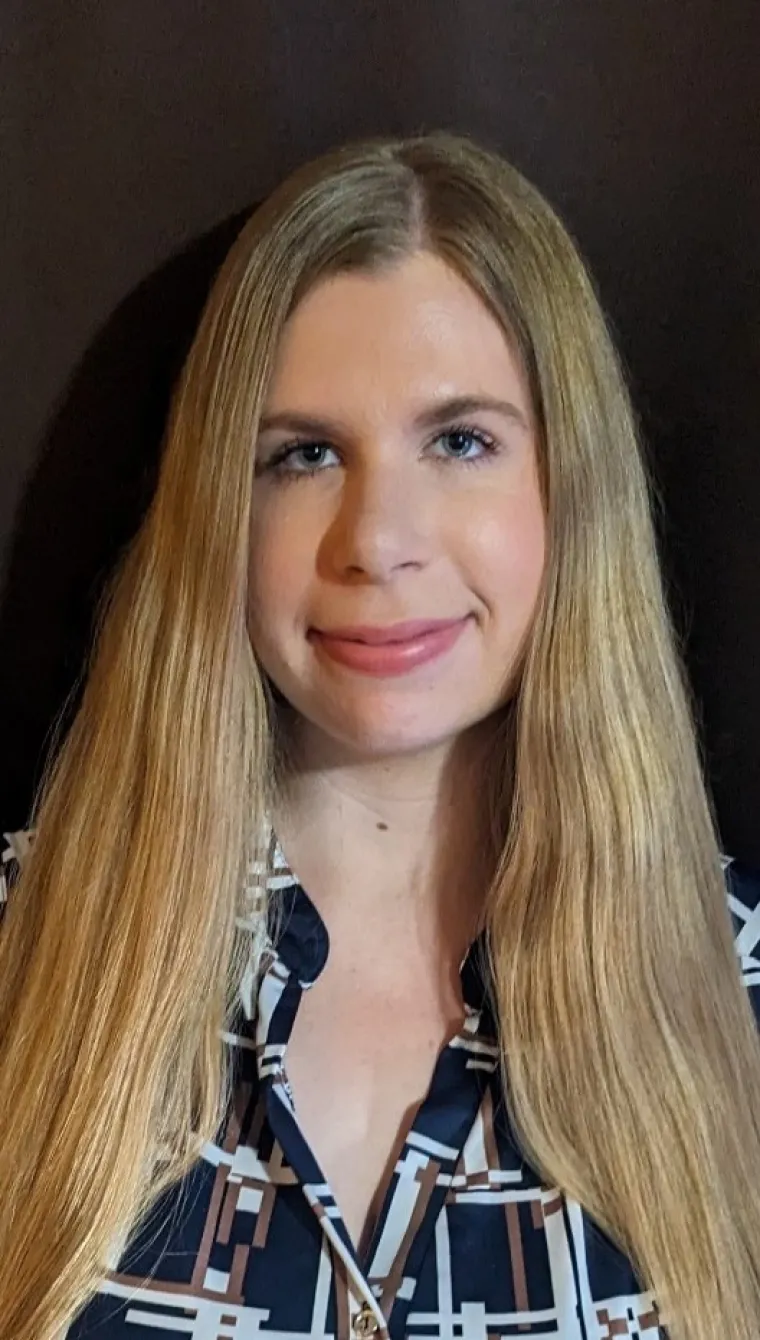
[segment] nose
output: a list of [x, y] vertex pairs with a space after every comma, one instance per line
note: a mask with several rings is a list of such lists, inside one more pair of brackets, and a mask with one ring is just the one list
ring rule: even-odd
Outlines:
[[430, 500], [425, 498], [413, 471], [404, 471], [397, 463], [385, 462], [365, 466], [359, 470], [346, 472], [338, 506], [331, 525], [324, 539], [322, 557], [332, 576], [347, 580], [383, 583], [391, 580], [399, 571], [423, 568], [430, 559], [432, 544]]

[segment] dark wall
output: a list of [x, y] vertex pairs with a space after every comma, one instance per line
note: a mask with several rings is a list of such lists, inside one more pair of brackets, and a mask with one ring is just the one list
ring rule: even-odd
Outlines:
[[667, 509], [663, 538], [667, 575], [703, 720], [703, 738], [726, 850], [760, 864], [760, 338], [760, 96], [760, 7], [755, 0], [459, 0], [351, 0], [99, 1], [5, 0], [0, 13], [3, 178], [0, 496], [0, 700], [2, 716], [0, 815], [6, 826], [23, 822], [54, 717], [66, 700], [73, 706], [97, 591], [149, 497], [168, 392], [212, 274], [244, 211], [297, 162], [349, 136], [445, 126], [475, 132], [512, 159], [559, 207], [590, 263], [623, 352]]

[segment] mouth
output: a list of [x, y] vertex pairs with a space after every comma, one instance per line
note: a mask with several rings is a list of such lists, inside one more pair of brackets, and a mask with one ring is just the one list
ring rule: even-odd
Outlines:
[[378, 677], [389, 677], [405, 674], [444, 655], [455, 645], [469, 620], [468, 616], [441, 620], [413, 620], [385, 626], [360, 625], [326, 630], [310, 629], [309, 639], [321, 653], [340, 666], [362, 674]]
[[464, 622], [463, 616], [441, 620], [411, 620], [385, 626], [358, 625], [331, 629], [311, 629], [312, 633], [319, 637], [341, 641], [359, 643], [370, 646], [381, 646], [405, 643], [450, 629]]

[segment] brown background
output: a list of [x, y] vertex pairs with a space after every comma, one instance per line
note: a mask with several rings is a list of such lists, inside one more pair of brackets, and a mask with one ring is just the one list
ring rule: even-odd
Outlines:
[[53, 718], [65, 701], [74, 706], [95, 596], [120, 547], [132, 534], [151, 487], [166, 398], [212, 273], [245, 210], [297, 162], [349, 136], [445, 126], [474, 132], [505, 153], [542, 188], [564, 216], [590, 263], [622, 350], [669, 514], [662, 538], [673, 603], [703, 717], [703, 739], [726, 850], [760, 866], [760, 338], [760, 6], [756, 0], [320, 0], [103, 0], [26, 3], [2, 0], [0, 23], [2, 118], [2, 299], [0, 489], [0, 705], [2, 716], [0, 819], [5, 827], [23, 823]]

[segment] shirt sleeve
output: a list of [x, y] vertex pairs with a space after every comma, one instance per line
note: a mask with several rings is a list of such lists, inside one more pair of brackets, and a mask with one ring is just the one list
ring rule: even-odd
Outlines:
[[748, 990], [756, 1017], [760, 1027], [760, 871], [740, 860], [727, 860], [724, 869], [729, 908], [734, 926], [735, 945], [743, 980]]
[[3, 832], [0, 841], [0, 923], [4, 914], [8, 898], [17, 880], [22, 864], [34, 838], [34, 829], [24, 829], [13, 832]]

